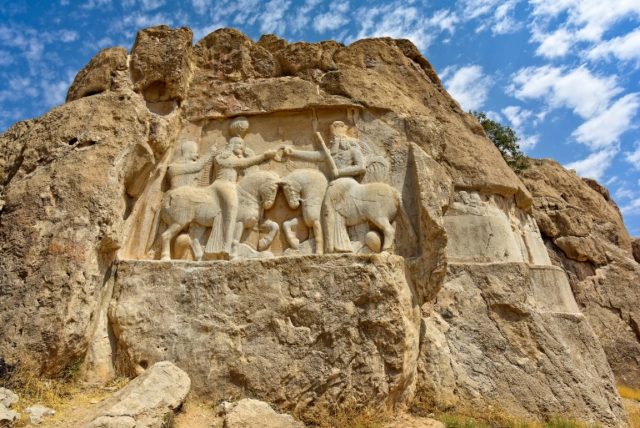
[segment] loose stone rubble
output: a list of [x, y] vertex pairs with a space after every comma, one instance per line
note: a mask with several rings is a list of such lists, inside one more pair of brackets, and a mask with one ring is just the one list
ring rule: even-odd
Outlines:
[[153, 365], [115, 394], [98, 405], [86, 419], [77, 427], [100, 428], [143, 427], [165, 427], [173, 415], [181, 406], [190, 390], [190, 380], [187, 374], [175, 365], [167, 361], [162, 361]]
[[269, 404], [262, 401], [251, 399], [243, 399], [236, 403], [223, 403], [225, 411], [224, 428], [303, 428], [304, 424], [296, 420], [290, 415], [276, 413]]

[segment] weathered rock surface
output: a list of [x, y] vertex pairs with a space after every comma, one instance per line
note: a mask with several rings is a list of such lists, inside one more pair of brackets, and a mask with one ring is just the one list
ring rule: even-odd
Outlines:
[[25, 409], [25, 413], [28, 415], [30, 423], [34, 425], [39, 425], [45, 421], [45, 418], [55, 415], [55, 411], [52, 409], [45, 406], [39, 405], [33, 405]]
[[76, 76], [68, 91], [66, 102], [69, 102], [81, 98], [111, 90], [115, 91], [119, 89], [119, 85], [126, 84], [127, 80], [126, 76], [128, 73], [127, 54], [127, 50], [123, 48], [108, 48], [99, 52]]
[[276, 413], [269, 404], [262, 401], [251, 399], [243, 399], [236, 403], [224, 403], [225, 411], [224, 428], [304, 428], [304, 423], [295, 420], [291, 415]]
[[640, 262], [640, 238], [634, 238], [632, 242], [632, 250], [634, 258], [639, 264]]
[[523, 173], [523, 179], [534, 197], [534, 214], [554, 264], [562, 267], [567, 271], [572, 288], [580, 308], [599, 337], [618, 382], [635, 387], [640, 387], [640, 273], [640, 264], [633, 258], [632, 241], [624, 226], [620, 211], [605, 188], [593, 180], [581, 179], [552, 160], [532, 160], [529, 168]]
[[563, 271], [554, 267], [530, 267], [523, 263], [467, 264], [450, 264], [445, 285], [423, 319], [417, 395], [440, 406], [480, 413], [489, 406], [497, 411], [525, 418], [549, 417], [560, 414], [611, 427], [624, 425], [626, 419], [606, 357], [586, 319], [578, 310]]
[[111, 397], [99, 404], [89, 417], [78, 425], [78, 427], [99, 428], [148, 427], [165, 427], [173, 415], [181, 406], [189, 392], [191, 383], [187, 374], [173, 363], [166, 361], [162, 361], [154, 364], [120, 390]]
[[1, 404], [0, 405], [0, 427], [13, 427], [20, 419], [20, 414], [8, 408]]
[[12, 391], [8, 389], [4, 388], [0, 388], [0, 404], [6, 407], [7, 408], [9, 408], [19, 400], [19, 396]]
[[401, 256], [382, 255], [367, 256], [324, 256], [288, 257], [259, 261], [197, 263], [132, 261], [120, 262], [109, 316], [118, 345], [119, 358], [128, 362], [132, 370], [139, 370], [163, 358], [170, 358], [187, 371], [193, 380], [193, 392], [214, 401], [237, 395], [260, 397], [281, 408], [299, 414], [314, 406], [336, 406], [346, 399], [390, 408], [410, 401], [415, 382], [415, 367], [418, 350], [419, 313]]

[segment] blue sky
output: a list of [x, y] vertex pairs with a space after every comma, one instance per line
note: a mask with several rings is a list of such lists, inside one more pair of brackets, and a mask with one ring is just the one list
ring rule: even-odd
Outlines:
[[435, 67], [446, 87], [465, 109], [481, 110], [517, 130], [522, 139], [521, 145], [530, 156], [553, 158], [582, 175], [593, 177], [606, 184], [622, 210], [631, 234], [640, 235], [640, 0], [469, 0], [449, 1], [425, 0], [379, 1], [346, 0], [339, 2], [312, 0], [188, 0], [184, 1], [158, 0], [16, 1], [0, 0], [0, 132], [17, 121], [38, 116], [64, 101], [65, 93], [76, 72], [101, 48], [120, 45], [130, 48], [138, 28], [161, 24], [192, 27], [196, 41], [217, 28], [227, 26], [240, 29], [255, 40], [264, 33], [274, 33], [290, 41], [334, 39], [346, 43], [365, 37], [386, 36], [411, 39]]

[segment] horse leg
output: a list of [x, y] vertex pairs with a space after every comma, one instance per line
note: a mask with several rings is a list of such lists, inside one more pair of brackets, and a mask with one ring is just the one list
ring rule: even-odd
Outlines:
[[323, 212], [325, 225], [324, 230], [326, 231], [326, 235], [324, 236], [326, 244], [326, 253], [333, 253], [335, 245], [335, 215], [333, 207], [328, 207], [324, 213]]
[[171, 249], [170, 247], [171, 241], [185, 226], [178, 223], [173, 223], [161, 234], [162, 240], [162, 247], [161, 260], [171, 260]]
[[278, 224], [272, 220], [266, 219], [260, 227], [265, 227], [269, 229], [267, 236], [259, 240], [258, 245], [258, 250], [263, 251], [269, 248], [276, 236], [279, 230]]
[[236, 221], [234, 229], [233, 239], [230, 250], [230, 257], [233, 258], [237, 256], [239, 244], [243, 234], [245, 227], [244, 223], [241, 221]]
[[384, 240], [382, 248], [382, 251], [388, 251], [394, 243], [395, 235], [395, 228], [392, 226], [387, 217], [379, 217], [370, 219], [374, 225], [378, 227], [382, 231], [384, 236]]
[[290, 246], [295, 249], [298, 249], [300, 243], [297, 237], [294, 229], [297, 228], [298, 222], [298, 218], [293, 218], [288, 220], [283, 223], [283, 226], [285, 237]]
[[316, 248], [316, 254], [323, 254], [324, 250], [323, 243], [323, 234], [322, 227], [321, 223], [319, 219], [313, 220], [312, 228], [315, 240]]
[[237, 194], [234, 187], [233, 192], [230, 191], [220, 192], [221, 200], [221, 204], [223, 223], [223, 230], [224, 240], [223, 251], [230, 255], [232, 251], [231, 247], [236, 233], [235, 232], [238, 214], [238, 208], [239, 206]]
[[201, 261], [204, 254], [204, 250], [201, 243], [201, 239], [203, 238], [206, 228], [202, 226], [198, 225], [192, 225], [190, 233], [192, 240], [192, 247], [194, 254], [195, 260]]

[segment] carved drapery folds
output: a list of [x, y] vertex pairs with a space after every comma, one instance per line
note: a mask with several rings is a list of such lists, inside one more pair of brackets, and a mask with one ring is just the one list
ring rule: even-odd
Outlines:
[[360, 138], [356, 123], [358, 116], [355, 111], [323, 112], [310, 111], [276, 115], [240, 117], [185, 126], [174, 146], [171, 160], [160, 165], [156, 175], [164, 175], [163, 194], [159, 206], [149, 207], [141, 219], [130, 219], [130, 231], [142, 227], [135, 222], [144, 221], [151, 230], [149, 242], [134, 247], [145, 251], [124, 254], [123, 258], [148, 259], [224, 260], [238, 258], [260, 258], [281, 255], [339, 253], [369, 254], [384, 251], [395, 252], [396, 227], [400, 222], [405, 230], [404, 236], [416, 236], [404, 208], [401, 193], [402, 183], [390, 184], [390, 163], [382, 145]]

